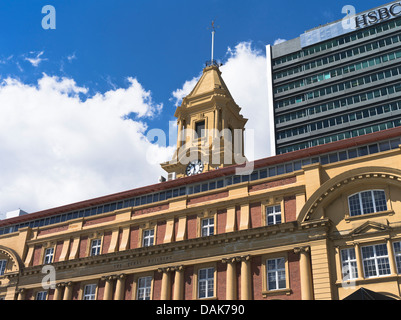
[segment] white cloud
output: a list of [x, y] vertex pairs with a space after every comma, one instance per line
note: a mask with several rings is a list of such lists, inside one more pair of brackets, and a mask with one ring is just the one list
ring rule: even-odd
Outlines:
[[276, 39], [274, 42], [274, 46], [275, 45], [288, 41], [287, 40], [279, 38], [280, 39]]
[[[0, 83], [0, 151], [1, 158], [0, 175], [0, 212], [2, 213], [20, 208], [29, 212], [45, 209], [150, 184], [157, 183], [158, 176], [162, 174], [160, 166], [150, 163], [145, 156], [149, 148], [153, 158], [160, 158], [155, 163], [166, 161], [171, 153], [171, 149], [152, 145], [147, 139], [145, 133], [147, 129], [146, 121], [158, 114], [163, 106], [154, 102], [151, 93], [143, 88], [136, 78], [128, 78], [128, 88], [120, 88], [90, 97], [86, 96], [88, 90], [77, 85], [74, 79], [51, 77], [43, 73], [36, 86], [24, 84], [19, 79], [7, 78]], [[129, 114], [134, 115], [130, 119], [126, 118]], [[85, 99], [81, 99], [79, 95], [85, 95]]]
[[174, 98], [169, 100], [172, 101], [175, 99], [175, 105], [178, 106], [180, 105], [183, 99], [184, 98], [189, 94], [190, 94], [193, 89], [197, 83], [200, 78], [202, 74], [200, 74], [192, 79], [185, 82], [182, 88], [180, 88], [174, 91], [172, 94]]
[[[252, 48], [251, 42], [243, 42], [238, 44], [235, 48], [228, 48], [227, 52], [228, 58], [224, 65], [220, 69], [222, 72], [222, 76], [236, 103], [242, 108], [241, 113], [248, 121], [245, 132], [253, 130], [255, 140], [252, 150], [246, 150], [245, 154], [248, 160], [252, 160], [264, 158], [270, 156], [269, 152], [270, 148], [269, 131], [267, 89], [266, 60], [265, 53]], [[197, 76], [191, 80], [186, 82], [182, 88], [174, 92], [173, 95], [177, 100], [183, 98], [185, 94], [190, 92], [195, 85], [198, 78]], [[251, 143], [245, 146], [252, 147]]]
[[25, 57], [25, 60], [31, 63], [34, 67], [38, 67], [38, 65], [43, 61], [48, 59], [41, 58], [41, 56], [45, 53], [42, 51], [38, 53], [32, 52], [29, 53], [35, 55], [32, 57]]

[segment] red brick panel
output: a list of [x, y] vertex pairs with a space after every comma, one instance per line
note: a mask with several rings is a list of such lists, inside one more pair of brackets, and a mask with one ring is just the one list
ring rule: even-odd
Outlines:
[[290, 287], [292, 291], [291, 298], [291, 299], [296, 300], [301, 300], [301, 288], [300, 271], [299, 254], [295, 254], [295, 253], [290, 251], [289, 253], [288, 251], [289, 271]]
[[33, 260], [33, 266], [41, 265], [43, 261], [39, 260], [41, 259], [42, 247], [41, 245], [34, 247]]
[[78, 300], [79, 298], [79, 294], [81, 287], [81, 283], [79, 282], [75, 282], [73, 283], [72, 294], [72, 300]]
[[109, 231], [104, 233], [102, 249], [102, 254], [104, 254], [108, 253], [108, 250], [110, 246], [112, 233], [113, 232]]
[[194, 267], [192, 266], [186, 266], [184, 270], [184, 300], [192, 300], [193, 298], [193, 279]]
[[192, 215], [187, 217], [187, 239], [192, 239], [196, 238], [197, 234], [197, 217], [196, 215]]
[[114, 216], [116, 215], [110, 215], [112, 216], [108, 216], [100, 218], [88, 220], [83, 222], [83, 226], [85, 227], [98, 224], [107, 222], [112, 221], [114, 221], [116, 217]]
[[218, 300], [225, 300], [226, 298], [226, 271], [227, 265], [226, 263], [218, 262], [217, 265], [217, 282], [216, 295]]
[[290, 196], [292, 197], [285, 197], [284, 200], [284, 206], [285, 222], [289, 222], [296, 221], [296, 197], [294, 196]]
[[160, 211], [166, 210], [169, 208], [169, 204], [165, 204], [165, 205], [156, 206], [148, 208], [136, 210], [132, 213], [132, 216], [135, 216], [143, 214], [152, 213]]
[[162, 274], [161, 272], [155, 271], [154, 274], [153, 295], [153, 300], [160, 300], [161, 298], [161, 292], [162, 278]]
[[261, 211], [261, 203], [259, 202], [255, 203], [251, 203], [250, 206], [250, 227], [252, 228], [256, 228], [261, 227], [262, 212]]
[[135, 296], [132, 291], [133, 289], [133, 287], [134, 275], [130, 274], [132, 275], [127, 275], [125, 279], [125, 293], [124, 300], [132, 300], [134, 297]]
[[202, 196], [190, 199], [188, 199], [187, 204], [190, 205], [196, 204], [209, 201], [221, 199], [229, 196], [228, 190], [224, 192], [208, 195]]
[[54, 258], [54, 262], [58, 262], [63, 248], [63, 241], [58, 241], [56, 245]]
[[130, 249], [136, 249], [138, 247], [139, 237], [139, 227], [137, 226], [133, 226], [135, 227], [131, 227], [130, 234]]
[[261, 256], [256, 256], [258, 257], [252, 257], [251, 260], [251, 268], [252, 282], [253, 300], [263, 300], [262, 291], [263, 290], [262, 285], [262, 274], [261, 265], [262, 259], [261, 261]]
[[157, 231], [155, 239], [155, 243], [156, 245], [163, 244], [164, 239], [166, 230], [166, 221], [162, 221], [157, 223]]
[[86, 257], [87, 253], [86, 251], [88, 243], [88, 241], [89, 241], [87, 236], [81, 238], [79, 248], [79, 258], [83, 258]]
[[61, 232], [67, 230], [69, 226], [67, 225], [63, 225], [65, 226], [60, 226], [52, 228], [44, 229], [46, 230], [39, 230], [38, 235], [42, 236], [45, 235], [55, 233]]
[[260, 184], [253, 185], [249, 187], [249, 192], [253, 192], [272, 188], [285, 185], [290, 184], [296, 183], [296, 177], [293, 177], [289, 178], [278, 180], [267, 182]]
[[[217, 213], [217, 230], [214, 231], [218, 232], [215, 234], [221, 234], [225, 233], [227, 216], [227, 212], [224, 208], [224, 210], [218, 210]], [[216, 227], [215, 228], [216, 230]]]

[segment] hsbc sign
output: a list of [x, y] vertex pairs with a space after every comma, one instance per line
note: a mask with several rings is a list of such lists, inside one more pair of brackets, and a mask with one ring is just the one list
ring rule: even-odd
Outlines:
[[374, 11], [364, 14], [355, 17], [355, 23], [356, 29], [367, 27], [373, 24], [396, 17], [401, 15], [401, 2], [397, 2], [387, 7], [384, 7]]
[[306, 32], [300, 36], [302, 48], [316, 44], [320, 42], [326, 41], [336, 37], [341, 36], [360, 29], [365, 28], [384, 21], [393, 19], [401, 16], [401, 1], [397, 1], [390, 4], [374, 10], [357, 15], [353, 14], [346, 17], [340, 21], [335, 22], [325, 26]]

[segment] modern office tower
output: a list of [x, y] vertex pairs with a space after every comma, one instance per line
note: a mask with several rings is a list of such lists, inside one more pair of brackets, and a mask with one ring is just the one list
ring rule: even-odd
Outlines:
[[276, 146], [276, 154], [281, 154], [358, 136], [399, 126], [401, 124], [401, 3], [397, 1], [326, 25], [307, 31], [298, 38], [272, 46], [267, 46], [267, 52], [270, 105], [270, 114], [274, 121], [271, 125], [271, 133], [272, 145]]

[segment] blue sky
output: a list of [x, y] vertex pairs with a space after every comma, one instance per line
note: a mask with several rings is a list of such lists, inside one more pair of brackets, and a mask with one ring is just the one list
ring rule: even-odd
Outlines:
[[[153, 147], [146, 139], [146, 133], [153, 128], [167, 129], [176, 107], [173, 92], [184, 94], [194, 85], [206, 61], [210, 59], [211, 35], [208, 29], [212, 20], [216, 20], [217, 30], [214, 56], [226, 65], [222, 69], [224, 78], [235, 99], [249, 120], [248, 128], [254, 128], [259, 136], [266, 136], [262, 119], [265, 113], [265, 46], [279, 39], [293, 39], [308, 29], [342, 18], [342, 7], [353, 4], [358, 12], [379, 6], [386, 2], [373, 0], [343, 1], [324, 1], [208, 0], [204, 1], [180, 0], [45, 0], [2, 0], [0, 4], [0, 178], [0, 214], [18, 208], [31, 212], [124, 190], [156, 182], [161, 170], [156, 161], [160, 155], [168, 156], [172, 149]], [[42, 8], [46, 5], [53, 5], [56, 11], [56, 30], [42, 29]], [[256, 158], [268, 156], [264, 140], [256, 138]], [[131, 121], [122, 121], [127, 114], [131, 115]], [[149, 147], [153, 153], [145, 159]], [[156, 159], [153, 164], [148, 158]]]
[[[381, 5], [383, 1], [364, 0], [360, 1], [304, 1], [284, 0], [280, 1], [260, 0], [206, 0], [201, 1], [185, 0], [56, 0], [15, 0], [5, 0], [0, 2], [0, 57], [5, 58], [26, 55], [30, 52], [44, 52], [41, 57], [45, 59], [37, 69], [21, 62], [22, 73], [15, 64], [5, 64], [0, 67], [0, 76], [15, 75], [26, 82], [36, 81], [43, 71], [50, 75], [67, 76], [72, 77], [78, 84], [89, 88], [91, 93], [110, 89], [113, 85], [124, 88], [128, 76], [136, 77], [146, 89], [151, 90], [155, 101], [164, 103], [167, 114], [173, 114], [174, 108], [168, 103], [172, 92], [181, 86], [186, 81], [199, 73], [210, 56], [210, 33], [207, 29], [214, 18], [218, 26], [216, 38], [216, 56], [224, 62], [227, 49], [243, 41], [252, 41], [253, 47], [263, 50], [266, 44], [273, 43], [276, 38], [291, 39], [297, 37], [305, 30], [343, 17], [341, 10], [344, 5], [351, 4], [355, 6], [358, 12]], [[44, 30], [41, 25], [41, 21], [44, 16], [41, 12], [42, 7], [49, 4], [56, 8], [56, 30]], [[76, 57], [70, 62], [67, 57]]]

